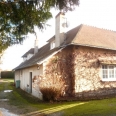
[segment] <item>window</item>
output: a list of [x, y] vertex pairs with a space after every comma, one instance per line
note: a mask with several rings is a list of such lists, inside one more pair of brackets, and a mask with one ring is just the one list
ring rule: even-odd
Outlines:
[[102, 80], [105, 81], [116, 81], [116, 65], [102, 65]]
[[50, 50], [51, 49], [55, 48], [55, 41], [52, 41], [50, 46]]

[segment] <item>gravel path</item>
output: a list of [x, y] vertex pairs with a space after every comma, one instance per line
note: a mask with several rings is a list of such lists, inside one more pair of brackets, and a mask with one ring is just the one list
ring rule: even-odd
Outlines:
[[[18, 109], [14, 106], [9, 105], [8, 102], [10, 100], [7, 99], [8, 93], [9, 92], [1, 91], [0, 92], [0, 116], [19, 116], [14, 114], [17, 114], [18, 112], [17, 113]], [[0, 84], [4, 82], [1, 78], [0, 80]], [[5, 89], [7, 89], [7, 85], [4, 85]], [[12, 112], [12, 113], [11, 114], [11, 112]]]
[[[18, 116], [19, 112], [17, 108], [17, 107], [9, 105], [7, 102], [8, 101], [0, 101], [0, 115], [2, 112], [3, 116], [17, 116]], [[0, 116], [2, 116], [1, 114]], [[12, 114], [13, 115], [11, 115], [11, 114]], [[17, 115], [14, 115], [15, 114]]]
[[19, 116], [15, 114], [14, 114], [3, 108], [0, 108], [0, 116]]
[[[30, 115], [26, 115], [25, 113], [29, 113], [27, 112], [32, 110], [32, 108], [30, 107], [26, 108], [28, 107], [24, 108], [26, 107], [22, 108], [21, 108], [17, 106], [18, 107], [11, 105], [10, 105], [8, 101], [10, 100], [8, 98], [10, 97], [8, 97], [10, 92], [13, 92], [10, 90], [8, 90], [8, 86], [7, 83], [3, 83], [8, 81], [5, 80], [5, 81], [1, 79], [0, 80], [0, 84], [5, 84], [1, 86], [4, 86], [4, 90], [2, 91], [0, 91], [0, 116], [30, 116]], [[38, 114], [34, 115], [36, 114], [31, 114], [31, 115], [32, 116], [44, 116], [40, 114]]]

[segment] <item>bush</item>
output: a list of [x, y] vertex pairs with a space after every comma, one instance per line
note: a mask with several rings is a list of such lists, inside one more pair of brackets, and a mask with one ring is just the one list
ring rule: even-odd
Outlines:
[[60, 92], [61, 94], [60, 90], [54, 87], [49, 87], [51, 88], [41, 88], [40, 90], [43, 95], [43, 100], [46, 101], [56, 101], [60, 96]]

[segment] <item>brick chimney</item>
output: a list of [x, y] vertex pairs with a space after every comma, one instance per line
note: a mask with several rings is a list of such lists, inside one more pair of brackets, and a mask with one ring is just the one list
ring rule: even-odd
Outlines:
[[65, 38], [65, 27], [63, 26], [65, 22], [66, 18], [65, 19], [65, 14], [61, 12], [60, 12], [56, 15], [55, 20], [55, 47], [59, 47], [63, 42]]

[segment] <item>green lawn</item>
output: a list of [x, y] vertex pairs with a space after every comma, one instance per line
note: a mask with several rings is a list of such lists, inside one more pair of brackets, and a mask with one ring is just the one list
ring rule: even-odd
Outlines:
[[8, 89], [12, 89], [13, 91], [7, 94], [9, 95], [5, 96], [7, 98], [11, 100], [8, 102], [12, 105], [17, 106], [19, 108], [24, 110], [23, 114], [27, 113], [31, 115], [30, 116], [35, 113], [35, 114], [40, 112], [44, 114], [48, 114], [55, 113], [57, 112], [62, 114], [62, 116], [115, 116], [116, 114], [116, 98], [113, 98], [101, 100], [96, 100], [83, 102], [79, 101], [67, 102], [49, 103], [46, 103], [42, 102], [35, 98], [23, 91], [19, 89], [16, 89], [13, 85], [13, 80], [4, 79], [4, 82], [1, 82], [0, 85], [0, 91]]

